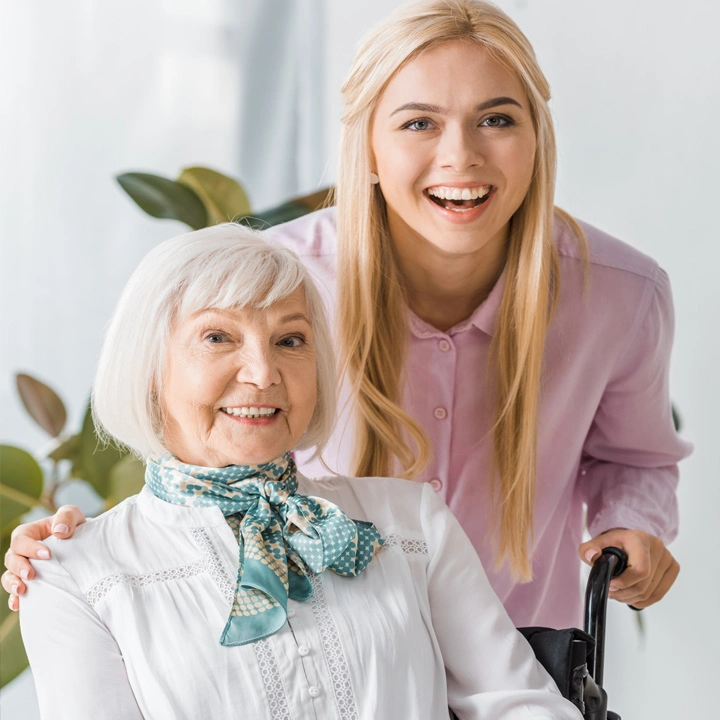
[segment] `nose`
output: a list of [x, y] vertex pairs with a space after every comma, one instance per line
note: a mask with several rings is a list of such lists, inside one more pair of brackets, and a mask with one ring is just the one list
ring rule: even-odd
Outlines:
[[239, 360], [239, 365], [236, 375], [236, 380], [241, 383], [250, 383], [262, 391], [281, 382], [280, 371], [274, 354], [270, 348], [252, 347], [245, 347]]
[[472, 129], [460, 124], [450, 124], [444, 129], [438, 145], [438, 161], [441, 167], [461, 171], [475, 167], [481, 167], [485, 162], [479, 138], [475, 136]]

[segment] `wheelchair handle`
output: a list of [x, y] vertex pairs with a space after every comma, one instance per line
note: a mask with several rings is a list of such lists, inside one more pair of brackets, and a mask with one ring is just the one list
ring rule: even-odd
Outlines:
[[595, 650], [592, 663], [588, 663], [588, 670], [598, 686], [602, 687], [603, 680], [606, 610], [610, 581], [621, 574], [627, 567], [628, 558], [624, 551], [616, 547], [606, 547], [595, 561], [591, 569], [587, 585], [585, 599], [585, 607], [584, 630], [595, 639]]

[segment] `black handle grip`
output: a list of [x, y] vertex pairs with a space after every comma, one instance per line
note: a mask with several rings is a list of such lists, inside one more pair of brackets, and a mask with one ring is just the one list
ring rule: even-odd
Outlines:
[[584, 630], [595, 639], [595, 651], [592, 663], [588, 664], [588, 671], [598, 685], [602, 686], [603, 679], [606, 609], [610, 583], [611, 579], [621, 574], [627, 567], [627, 555], [622, 549], [615, 547], [606, 547], [600, 556], [595, 561], [591, 569], [587, 584], [585, 600], [585, 615]]
[[616, 577], [623, 573], [627, 567], [628, 563], [628, 557], [624, 550], [613, 546], [610, 546], [603, 549], [602, 555], [613, 555], [617, 560], [617, 561], [612, 571], [612, 578]]
[[[603, 549], [603, 554], [607, 553], [615, 555], [618, 560], [612, 575], [613, 578], [618, 576], [626, 570], [628, 565], [628, 558], [626, 553], [622, 549], [612, 546]], [[629, 608], [637, 612], [641, 612], [643, 608], [639, 608], [632, 605], [628, 605]]]

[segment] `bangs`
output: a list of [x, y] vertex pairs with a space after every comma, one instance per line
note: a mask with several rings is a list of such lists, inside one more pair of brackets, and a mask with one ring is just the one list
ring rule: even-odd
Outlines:
[[253, 307], [264, 309], [289, 296], [307, 280], [305, 271], [297, 259], [277, 248], [271, 248], [264, 243], [255, 247], [233, 248], [219, 248], [186, 265], [178, 283], [181, 287], [182, 301], [177, 312], [182, 318], [207, 309], [227, 309], [237, 307]]

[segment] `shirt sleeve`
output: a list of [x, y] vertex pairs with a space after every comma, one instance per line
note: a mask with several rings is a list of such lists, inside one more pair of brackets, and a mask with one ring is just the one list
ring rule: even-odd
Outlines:
[[73, 579], [55, 558], [45, 561], [32, 563], [38, 576], [29, 585], [21, 604], [20, 621], [23, 640], [35, 682], [41, 717], [56, 720], [83, 718], [103, 718], [107, 720], [143, 720], [129, 682], [123, 658], [115, 640], [88, 603]]
[[676, 537], [678, 521], [676, 490], [678, 475], [677, 462], [690, 453], [692, 446], [678, 437], [673, 424], [669, 390], [669, 364], [674, 331], [674, 318], [671, 289], [666, 273], [658, 268], [655, 282], [650, 284], [646, 302], [641, 304], [635, 325], [628, 333], [626, 349], [620, 355], [603, 395], [584, 445], [579, 481], [582, 498], [587, 505], [587, 528], [593, 537], [612, 528], [639, 529], [657, 536], [667, 543]]
[[440, 647], [446, 670], [449, 706], [461, 720], [524, 720], [530, 718], [548, 720], [583, 720], [574, 705], [562, 697], [553, 681], [536, 659], [530, 646], [515, 628], [489, 583], [476, 552], [455, 518], [427, 484], [423, 489], [421, 517], [429, 552], [428, 588], [433, 627]]

